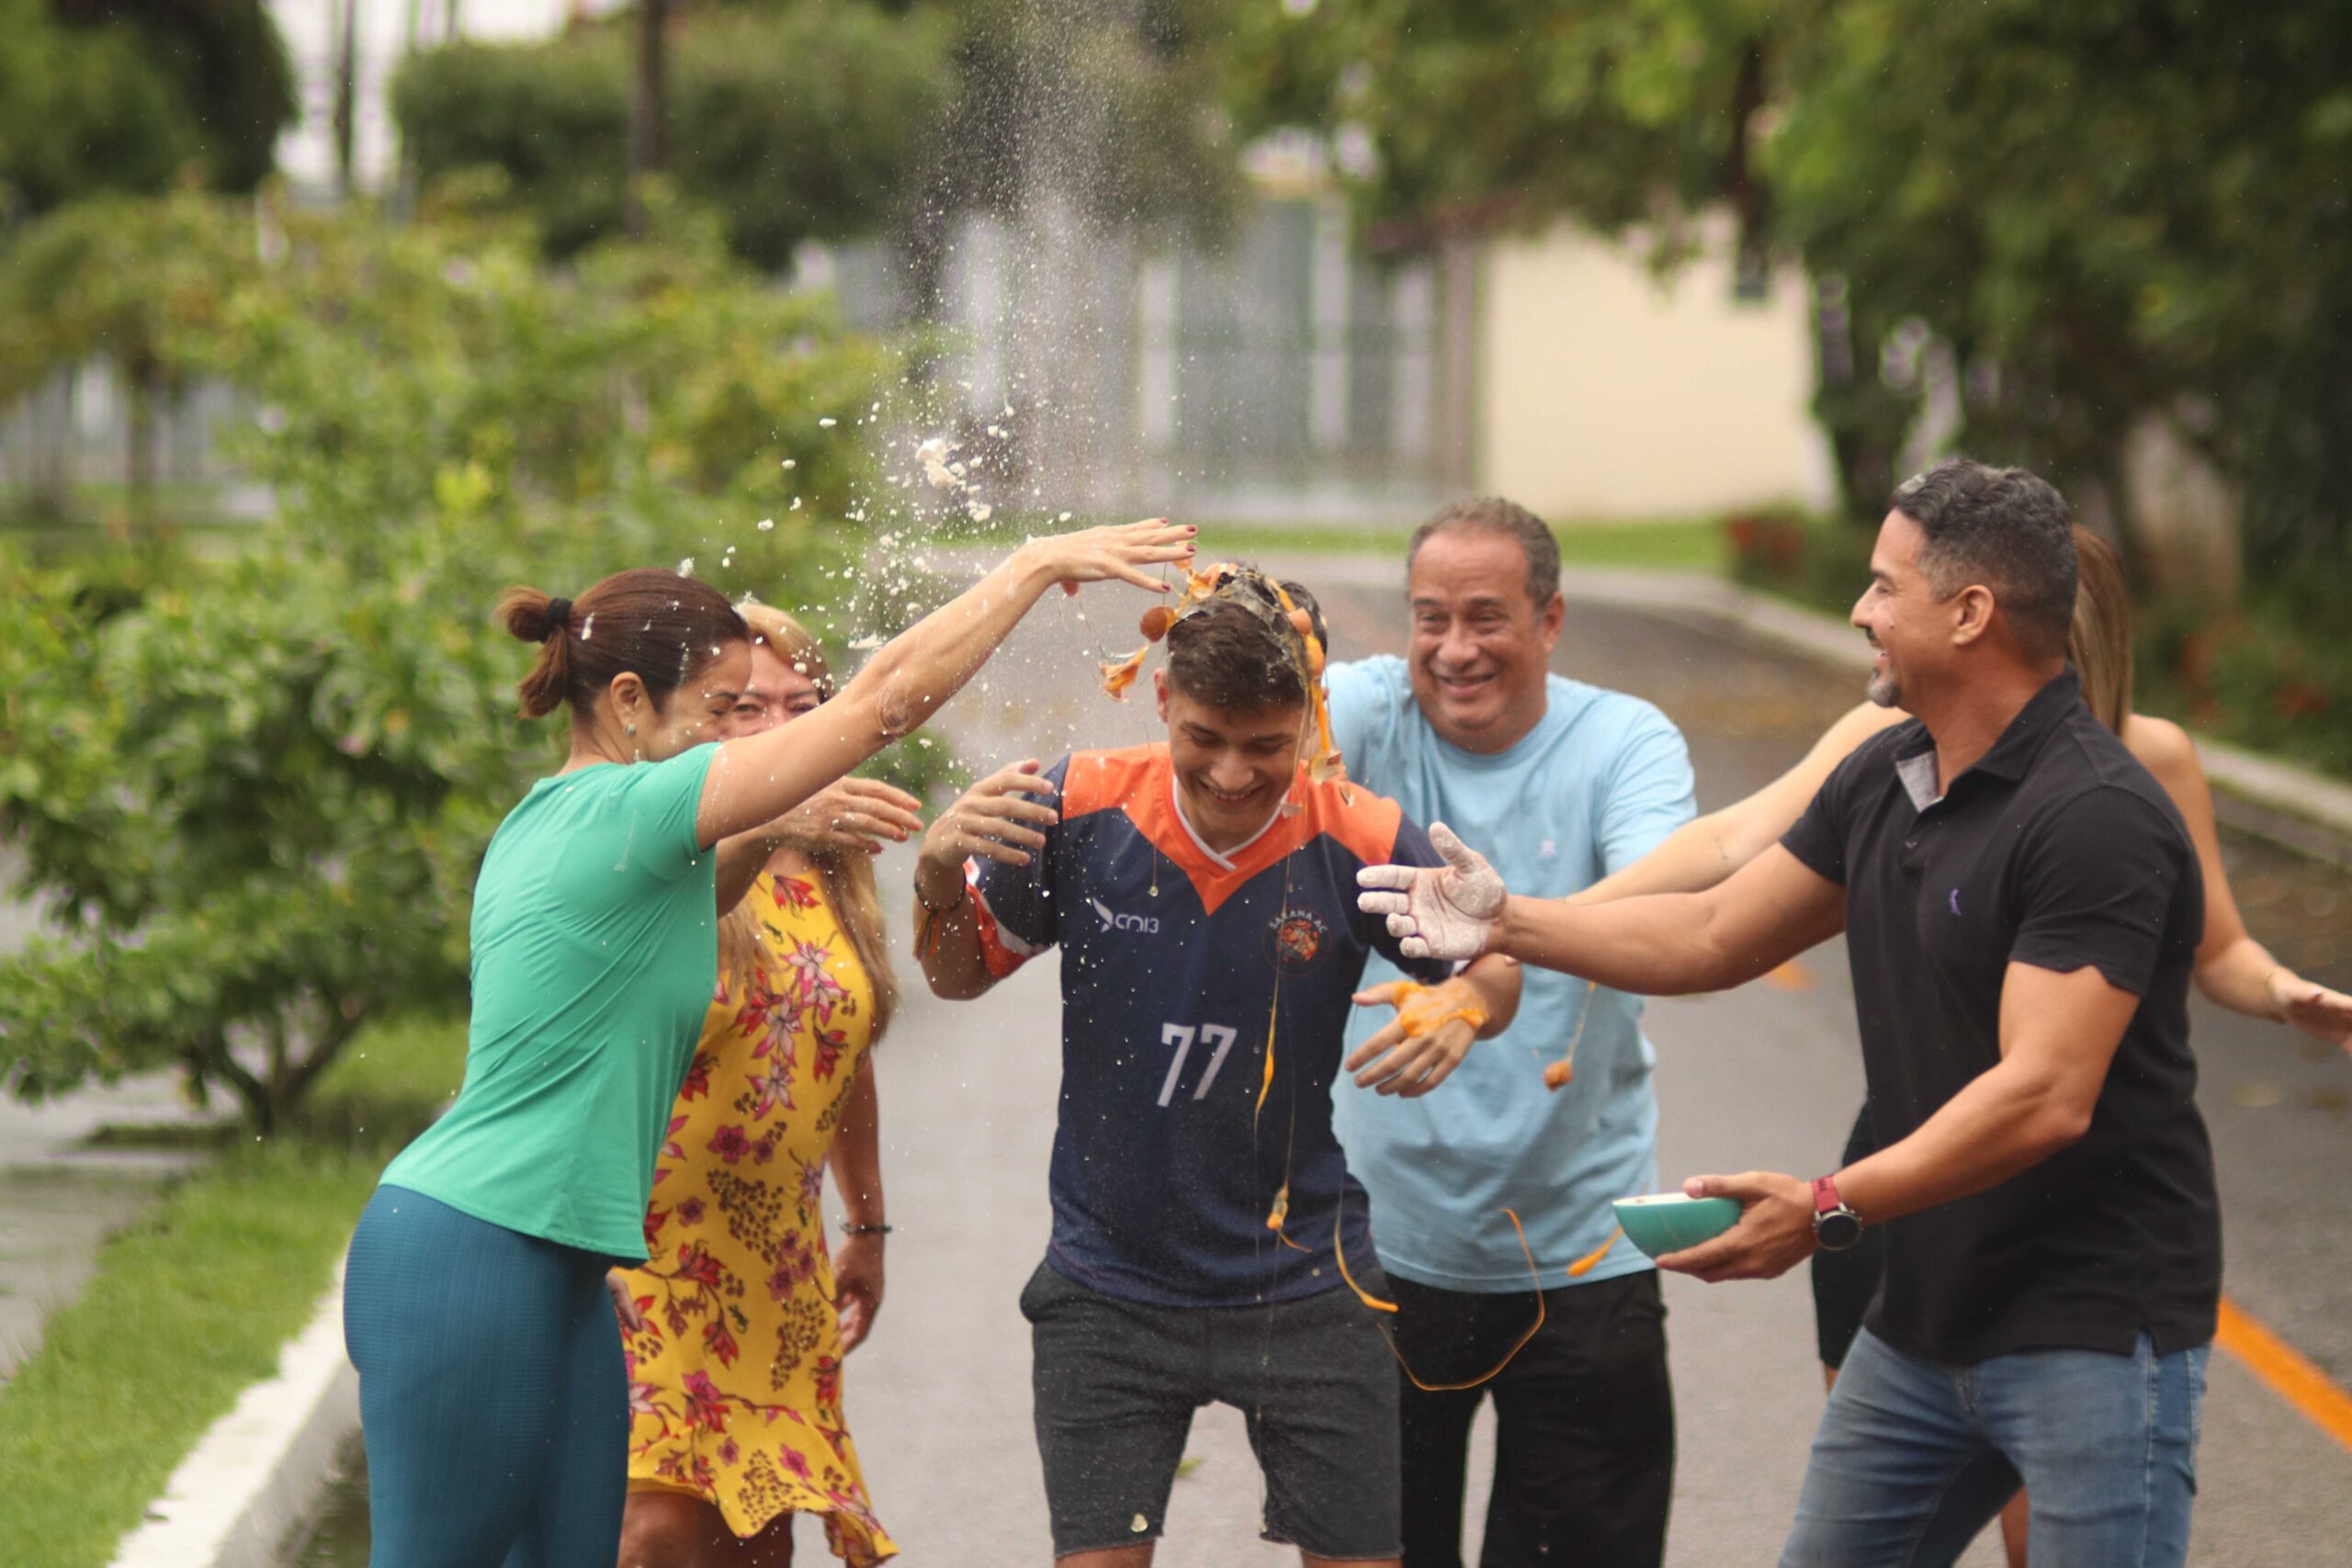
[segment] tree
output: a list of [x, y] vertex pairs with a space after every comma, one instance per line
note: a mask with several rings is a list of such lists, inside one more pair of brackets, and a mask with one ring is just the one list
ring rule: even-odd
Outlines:
[[[667, 181], [678, 194], [721, 213], [734, 254], [769, 271], [787, 266], [799, 242], [872, 233], [890, 216], [896, 193], [910, 182], [944, 96], [944, 32], [928, 14], [901, 18], [857, 0], [850, 4], [691, 14], [679, 24], [669, 75]], [[404, 141], [426, 183], [491, 169], [505, 182], [514, 204], [540, 223], [552, 252], [561, 256], [625, 230], [632, 162], [633, 57], [623, 28], [600, 23], [545, 42], [508, 45], [455, 44], [411, 56], [393, 82], [393, 107]]]
[[56, 371], [104, 355], [113, 363], [129, 394], [128, 486], [131, 517], [141, 525], [153, 522], [155, 410], [159, 400], [185, 389], [195, 368], [179, 346], [216, 322], [238, 264], [253, 256], [253, 232], [210, 204], [191, 200], [157, 203], [105, 196], [68, 206], [27, 227], [0, 254], [0, 400], [23, 396]]
[[[935, 320], [947, 244], [957, 219], [976, 210], [1009, 216], [1048, 184], [1073, 194], [1080, 216], [1105, 229], [1221, 234], [1239, 194], [1236, 151], [1219, 109], [1216, 72], [1226, 0], [1129, 0], [1086, 6], [1072, 0], [965, 0], [933, 6], [787, 0], [781, 4], [698, 7], [677, 17], [668, 82], [666, 176], [680, 194], [722, 211], [735, 253], [762, 267], [783, 268], [799, 242], [888, 234], [906, 264], [917, 316]], [[609, 21], [540, 44], [456, 45], [413, 56], [394, 83], [395, 117], [425, 179], [494, 167], [560, 254], [624, 228], [635, 136], [650, 122], [631, 116], [646, 57]]]
[[634, 51], [628, 130], [628, 166], [629, 194], [625, 204], [627, 228], [631, 238], [645, 239], [647, 217], [641, 193], [644, 183], [662, 173], [667, 162], [669, 0], [637, 0], [636, 46]]
[[[0, 1053], [16, 1092], [39, 1098], [87, 1079], [176, 1063], [198, 1089], [225, 1090], [258, 1133], [280, 1128], [357, 1027], [393, 1013], [462, 1006], [469, 885], [492, 829], [548, 758], [547, 733], [517, 725], [513, 690], [525, 653], [491, 623], [495, 596], [515, 580], [573, 591], [620, 565], [696, 557], [709, 580], [804, 604], [843, 558], [811, 518], [851, 509], [875, 484], [870, 455], [854, 430], [820, 427], [826, 411], [861, 409], [899, 367], [887, 348], [849, 336], [821, 306], [776, 293], [726, 259], [709, 226], [664, 213], [661, 246], [597, 248], [560, 275], [540, 266], [534, 233], [440, 209], [401, 230], [352, 210], [262, 215], [271, 263], [222, 265], [216, 308], [179, 322], [169, 351], [247, 391], [264, 410], [243, 460], [280, 498], [281, 513], [229, 563], [165, 562], [126, 585], [92, 565], [49, 572], [0, 558], [0, 583], [23, 614], [0, 618], [0, 829], [26, 858], [17, 895], [42, 899], [67, 929], [0, 964]], [[146, 217], [159, 227], [255, 231], [253, 209], [184, 194]]]
[[1489, 0], [1442, 8], [1368, 0], [1293, 20], [1258, 13], [1241, 44], [1236, 90], [1245, 107], [1366, 125], [1380, 150], [1373, 207], [1425, 220], [1450, 210], [1532, 223], [1568, 215], [1608, 233], [1644, 233], [1669, 261], [1694, 212], [1728, 202], [1757, 245], [1788, 254], [1830, 289], [1852, 374], [1826, 364], [1817, 410], [1840, 451], [1851, 508], [1874, 509], [1913, 400], [1875, 374], [1883, 349], [1921, 335], [1949, 344], [1962, 368], [1972, 445], [2046, 468], [2080, 495], [2118, 497], [2120, 451], [2145, 420], [2168, 421], [2245, 490], [2252, 541], [2275, 568], [2343, 549], [2352, 513], [2341, 500], [2352, 474], [2352, 407], [2344, 398], [2352, 273], [2344, 257], [2352, 200], [2344, 175], [2352, 124], [2352, 12], [2301, 7], [2250, 28], [2237, 12], [2195, 0], [2045, 6], [2013, 0], [1955, 7], [1926, 0]]
[[298, 113], [291, 63], [261, 0], [0, 0], [0, 214], [38, 215], [81, 196], [110, 192], [156, 194], [191, 172], [208, 186], [248, 192], [272, 169], [276, 139]]
[[1222, 108], [1219, 73], [1231, 17], [1227, 0], [962, 0], [944, 9], [953, 20], [953, 93], [934, 120], [901, 195], [891, 233], [918, 319], [940, 319], [947, 247], [957, 220], [971, 212], [1022, 217], [1023, 203], [1049, 194], [1065, 198], [1079, 217], [1102, 231], [1216, 239], [1227, 233], [1241, 193], [1238, 149]]

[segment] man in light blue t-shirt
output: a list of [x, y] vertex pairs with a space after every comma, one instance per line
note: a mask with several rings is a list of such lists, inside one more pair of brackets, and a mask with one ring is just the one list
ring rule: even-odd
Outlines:
[[[1422, 1097], [1339, 1091], [1335, 1128], [1372, 1201], [1374, 1245], [1397, 1300], [1396, 1343], [1410, 1373], [1403, 1387], [1404, 1568], [1458, 1568], [1466, 1442], [1473, 1413], [1490, 1391], [1498, 1411], [1497, 1475], [1487, 1523], [1482, 1568], [1548, 1563], [1655, 1564], [1661, 1561], [1675, 1449], [1659, 1285], [1649, 1260], [1612, 1235], [1611, 1200], [1657, 1190], [1652, 1048], [1640, 1032], [1641, 999], [1531, 968], [1516, 1023], [1470, 1053], [1441, 1091]], [[1408, 550], [1410, 654], [1335, 665], [1327, 672], [1332, 727], [1350, 775], [1424, 822], [1442, 821], [1491, 861], [1515, 893], [1565, 898], [1639, 859], [1693, 815], [1693, 778], [1683, 737], [1651, 704], [1547, 673], [1565, 615], [1556, 541], [1543, 522], [1510, 502], [1480, 498], [1446, 507], [1415, 534]], [[1509, 1358], [1502, 1372], [1475, 1389], [1434, 1393], [1417, 1386], [1473, 1381]], [[1565, 1086], [1547, 1090], [1544, 1069], [1574, 1055]], [[1368, 1010], [1350, 1033], [1351, 1051], [1380, 1021]], [[1375, 955], [1363, 984], [1399, 977]], [[1534, 1319], [1540, 1281], [1544, 1326], [1513, 1353]], [[1523, 1248], [1505, 1208], [1524, 1223]]]

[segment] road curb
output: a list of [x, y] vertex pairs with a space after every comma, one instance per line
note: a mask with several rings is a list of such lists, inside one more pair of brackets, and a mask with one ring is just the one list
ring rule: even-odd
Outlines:
[[309, 1325], [282, 1348], [276, 1375], [246, 1389], [232, 1411], [214, 1423], [172, 1475], [162, 1496], [148, 1506], [146, 1522], [120, 1540], [111, 1568], [269, 1568], [290, 1532], [307, 1518], [332, 1473], [339, 1449], [358, 1425], [358, 1379], [345, 1352], [342, 1320], [341, 1266]]
[[[1859, 632], [1843, 621], [1697, 570], [1571, 567], [1564, 573], [1563, 592], [1570, 602], [1623, 605], [1657, 612], [1699, 614], [1725, 623], [1765, 642], [1838, 667], [1867, 671], [1871, 654]], [[2209, 777], [2216, 786], [2241, 799], [2352, 840], [2352, 787], [2278, 759], [2251, 752], [2202, 735], [2193, 735]], [[1370, 557], [1301, 557], [1269, 564], [1283, 574], [1357, 587], [1402, 587], [1403, 560]], [[2294, 846], [2309, 852], [2327, 852], [2324, 848], [2297, 840]], [[2240, 824], [2258, 832], [2267, 829], [2259, 821]]]

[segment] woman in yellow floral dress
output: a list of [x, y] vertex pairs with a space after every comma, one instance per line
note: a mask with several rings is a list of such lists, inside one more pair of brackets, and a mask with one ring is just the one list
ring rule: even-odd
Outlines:
[[[820, 1514], [832, 1552], [854, 1568], [884, 1561], [897, 1550], [873, 1512], [842, 1411], [842, 1359], [868, 1332], [883, 1295], [885, 1214], [879, 1169], [877, 1101], [869, 1055], [896, 1001], [869, 860], [880, 839], [902, 840], [921, 829], [912, 796], [869, 781], [845, 780], [771, 829], [780, 847], [721, 929], [719, 984], [658, 1161], [645, 1226], [649, 1263], [622, 1274], [633, 1309], [624, 1325], [632, 1417], [621, 1568], [769, 1568], [792, 1562], [792, 1514]], [[830, 675], [815, 640], [781, 611], [743, 605], [754, 636], [752, 679], [728, 733], [751, 733], [811, 712], [830, 691]], [[849, 1234], [836, 1259], [826, 1248], [820, 1199], [828, 1164], [841, 1184]]]

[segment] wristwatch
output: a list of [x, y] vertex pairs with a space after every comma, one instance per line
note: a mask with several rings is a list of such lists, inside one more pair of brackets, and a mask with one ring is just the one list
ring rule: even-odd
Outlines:
[[1814, 1227], [1817, 1245], [1822, 1250], [1836, 1252], [1850, 1248], [1860, 1240], [1863, 1226], [1861, 1216], [1843, 1201], [1838, 1191], [1833, 1176], [1823, 1176], [1813, 1182], [1815, 1204]]

